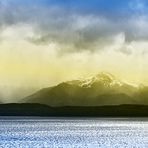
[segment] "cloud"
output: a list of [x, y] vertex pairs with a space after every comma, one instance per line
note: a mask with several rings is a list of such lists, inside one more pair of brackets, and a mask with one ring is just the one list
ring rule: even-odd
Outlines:
[[[59, 5], [48, 5], [47, 7], [33, 3], [30, 5], [19, 4], [11, 0], [1, 1], [0, 18], [1, 22], [0, 20], [1, 32], [7, 28], [17, 26], [15, 27], [22, 26], [31, 26], [32, 35], [26, 36], [24, 38], [26, 41], [36, 45], [36, 46], [41, 45], [48, 45], [54, 43], [61, 47], [61, 50], [59, 50], [59, 54], [62, 54], [74, 52], [89, 51], [93, 52], [98, 51], [102, 51], [106, 47], [110, 46], [114, 41], [114, 37], [121, 33], [124, 33], [125, 39], [125, 43], [127, 45], [134, 41], [144, 41], [148, 40], [148, 33], [147, 29], [148, 23], [148, 15], [145, 13], [129, 13], [129, 15], [121, 15], [121, 13], [117, 14], [107, 14], [102, 12], [94, 13], [93, 11], [89, 13], [85, 13], [81, 11], [76, 12], [74, 8], [70, 10], [66, 7], [66, 9]], [[131, 10], [135, 10], [136, 12], [140, 12], [145, 6], [143, 1], [136, 0], [136, 2], [130, 1], [129, 6]], [[130, 53], [125, 47], [127, 46], [124, 45], [121, 51], [124, 53]], [[26, 32], [30, 32], [30, 30], [18, 35], [23, 36], [28, 33]], [[2, 35], [0, 39], [2, 40]], [[127, 5], [128, 8], [128, 2]]]
[[[72, 47], [72, 49], [68, 49], [71, 51], [76, 50], [80, 51], [81, 50], [95, 50], [96, 46], [103, 44], [107, 44], [107, 42], [111, 40], [112, 33], [115, 31], [116, 33], [114, 26], [104, 18], [100, 17], [88, 16], [80, 16], [74, 15], [67, 18], [65, 19], [64, 17], [59, 20], [51, 20], [51, 22], [55, 25], [48, 25], [51, 23], [47, 23], [47, 26], [37, 26], [36, 31], [37, 35], [33, 37], [28, 39], [34, 43], [39, 44], [48, 44], [51, 42], [55, 42], [59, 44]], [[107, 25], [110, 24], [110, 27]]]

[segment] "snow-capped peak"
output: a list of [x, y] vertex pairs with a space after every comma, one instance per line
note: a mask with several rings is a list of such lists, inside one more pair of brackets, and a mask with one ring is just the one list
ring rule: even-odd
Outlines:
[[114, 85], [118, 85], [119, 86], [123, 85], [123, 81], [122, 83], [121, 81], [116, 79], [112, 74], [106, 72], [102, 72], [100, 73], [95, 76], [87, 78], [82, 78], [78, 80], [68, 82], [69, 84], [73, 84], [77, 85], [81, 87], [85, 87], [89, 88], [90, 87], [95, 83], [100, 83], [104, 85], [105, 86], [110, 87]]

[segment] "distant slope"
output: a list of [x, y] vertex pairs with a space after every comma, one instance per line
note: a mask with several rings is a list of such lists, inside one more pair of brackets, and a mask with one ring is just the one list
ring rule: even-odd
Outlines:
[[131, 104], [145, 104], [145, 101], [148, 105], [148, 88], [143, 86], [144, 87], [140, 87], [129, 84], [116, 79], [114, 76], [108, 73], [101, 73], [91, 78], [90, 78], [65, 82], [53, 87], [43, 89], [32, 95], [23, 99], [21, 103], [38, 103], [45, 104], [51, 106], [95, 106], [110, 105]]
[[46, 105], [36, 104], [32, 104], [28, 103], [30, 104], [1, 104], [0, 107], [0, 116], [33, 116], [52, 117], [94, 117], [148, 117], [148, 106], [136, 105], [129, 105], [111, 106], [103, 106], [97, 107], [99, 106], [89, 107], [75, 107], [50, 107]]

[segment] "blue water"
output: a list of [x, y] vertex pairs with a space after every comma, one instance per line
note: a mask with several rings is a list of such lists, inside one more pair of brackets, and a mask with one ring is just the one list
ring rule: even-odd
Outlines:
[[26, 118], [22, 117], [18, 118], [14, 117], [0, 117], [0, 148], [51, 148], [109, 148], [148, 148], [148, 119], [119, 119], [87, 118]]

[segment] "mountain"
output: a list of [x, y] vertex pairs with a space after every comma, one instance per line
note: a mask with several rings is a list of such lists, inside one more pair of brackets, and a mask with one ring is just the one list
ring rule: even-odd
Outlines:
[[75, 80], [61, 83], [59, 85], [47, 88], [45, 88], [23, 99], [21, 103], [36, 103], [45, 104], [51, 106], [99, 106], [110, 105], [131, 104], [143, 104], [148, 103], [148, 87], [142, 86], [143, 87], [133, 85], [119, 80], [117, 79], [112, 75], [108, 73], [101, 73], [97, 75], [96, 76], [84, 79]]

